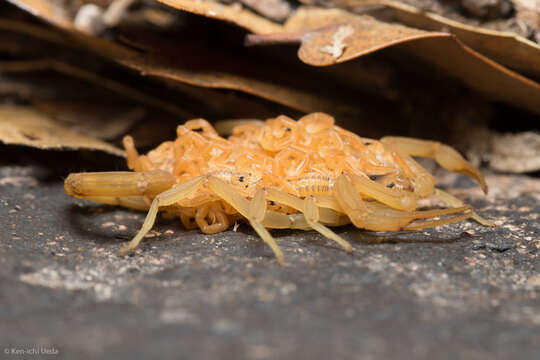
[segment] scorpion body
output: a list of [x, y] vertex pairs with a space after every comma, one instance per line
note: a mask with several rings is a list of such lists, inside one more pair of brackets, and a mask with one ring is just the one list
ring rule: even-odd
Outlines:
[[[89, 173], [71, 174], [65, 181], [67, 194], [93, 201], [149, 211], [142, 228], [132, 241], [121, 250], [121, 255], [135, 248], [152, 226], [158, 211], [179, 217], [186, 228], [199, 228], [207, 234], [226, 230], [239, 219], [247, 220], [274, 252], [280, 264], [284, 261], [282, 252], [267, 229], [282, 228], [313, 229], [335, 241], [348, 251], [352, 251], [351, 245], [328, 227], [351, 223], [360, 228], [378, 231], [415, 230], [472, 218], [485, 225], [492, 225], [459, 200], [435, 187], [435, 180], [412, 156], [432, 157], [446, 169], [472, 176], [487, 193], [487, 186], [481, 173], [451, 148], [437, 142], [407, 138], [387, 137], [377, 140], [364, 138], [335, 125], [333, 117], [322, 113], [313, 113], [295, 121], [283, 115], [263, 122], [236, 126], [228, 139], [221, 137], [208, 122], [202, 119], [191, 120], [177, 128], [177, 140], [164, 142], [146, 155], [139, 155], [130, 136], [124, 138], [128, 167], [135, 172]], [[436, 197], [448, 205], [448, 209], [417, 210], [419, 198]]]

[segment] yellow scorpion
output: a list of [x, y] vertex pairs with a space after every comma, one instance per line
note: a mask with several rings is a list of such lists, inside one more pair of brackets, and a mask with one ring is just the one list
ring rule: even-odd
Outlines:
[[[228, 139], [221, 137], [209, 123], [202, 119], [191, 120], [177, 127], [177, 140], [165, 142], [145, 155], [139, 155], [130, 136], [126, 136], [123, 141], [127, 156], [128, 167], [134, 172], [78, 173], [69, 175], [65, 182], [65, 190], [69, 195], [91, 201], [148, 211], [145, 221], [136, 236], [120, 250], [121, 255], [133, 250], [151, 229], [159, 210], [178, 217], [187, 229], [198, 228], [208, 234], [225, 231], [238, 220], [246, 220], [272, 249], [279, 263], [284, 264], [284, 255], [267, 229], [284, 228], [314, 230], [337, 243], [348, 252], [352, 252], [351, 244], [329, 228], [351, 223], [360, 228], [375, 231], [417, 230], [473, 218], [485, 226], [492, 226], [491, 222], [479, 217], [468, 204], [435, 187], [435, 179], [412, 156], [434, 158], [443, 168], [473, 177], [487, 194], [487, 186], [481, 173], [452, 148], [438, 142], [401, 137], [387, 137], [377, 140], [361, 137], [336, 125], [333, 117], [323, 113], [312, 113], [296, 121], [284, 115], [261, 122], [236, 126]], [[447, 209], [417, 210], [419, 198], [436, 197], [447, 205]]]

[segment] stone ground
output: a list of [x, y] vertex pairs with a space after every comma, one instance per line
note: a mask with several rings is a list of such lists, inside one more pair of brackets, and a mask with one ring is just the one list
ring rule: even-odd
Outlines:
[[[144, 218], [144, 214], [70, 198], [63, 192], [62, 179], [70, 170], [52, 171], [46, 166], [32, 166], [31, 162], [0, 165], [0, 308], [0, 350], [4, 358], [104, 358], [130, 359], [146, 357], [197, 359], [540, 359], [540, 178], [486, 173], [491, 195], [486, 197], [469, 179], [438, 171], [441, 186], [471, 204], [483, 215], [497, 222], [497, 228], [485, 228], [471, 221], [419, 232], [401, 233], [370, 233], [348, 226], [336, 230], [356, 248], [351, 256], [314, 232], [274, 231], [288, 264], [280, 268], [270, 251], [247, 225], [214, 236], [184, 230], [179, 222], [161, 219], [136, 254], [120, 259], [115, 252], [136, 233]], [[33, 352], [50, 352], [36, 357]]]

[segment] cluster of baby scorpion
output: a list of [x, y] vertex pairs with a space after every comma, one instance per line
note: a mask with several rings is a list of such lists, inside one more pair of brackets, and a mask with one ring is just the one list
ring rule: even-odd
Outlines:
[[[327, 227], [351, 223], [360, 228], [377, 231], [416, 230], [472, 218], [485, 225], [491, 225], [458, 199], [436, 188], [434, 177], [415, 161], [412, 156], [433, 157], [442, 167], [474, 177], [487, 193], [487, 187], [481, 173], [451, 148], [437, 142], [397, 137], [385, 137], [379, 141], [359, 136], [336, 125], [333, 117], [323, 113], [312, 113], [296, 121], [284, 115], [262, 122], [256, 122], [236, 126], [228, 139], [221, 137], [210, 123], [202, 119], [191, 120], [177, 127], [177, 140], [164, 142], [146, 155], [139, 155], [130, 136], [123, 138], [129, 166], [134, 172], [89, 173], [71, 174], [65, 182], [67, 194], [101, 203], [114, 204], [149, 211], [146, 220], [136, 237], [121, 250], [121, 255], [135, 248], [153, 225], [158, 210], [179, 217], [186, 228], [198, 228], [209, 234], [224, 231], [239, 220], [247, 220], [267, 244], [271, 246], [279, 262], [283, 264], [283, 254], [267, 229], [278, 228], [313, 229], [338, 243], [349, 253], [352, 245]], [[435, 196], [450, 208], [417, 211], [419, 198]]]

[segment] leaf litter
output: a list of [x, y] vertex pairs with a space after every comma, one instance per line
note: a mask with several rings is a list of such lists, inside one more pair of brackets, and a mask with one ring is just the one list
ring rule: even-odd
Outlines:
[[[235, 3], [183, 0], [159, 0], [166, 7], [133, 6], [130, 0], [89, 3], [101, 9], [98, 16], [105, 26], [99, 31], [81, 33], [75, 20], [82, 9], [75, 4], [66, 5], [50, 0], [10, 0], [15, 6], [55, 26], [59, 31], [35, 23], [31, 18], [17, 15], [23, 22], [2, 21], [0, 31], [25, 33], [29, 37], [43, 38], [66, 47], [72, 47], [115, 62], [143, 76], [157, 79], [163, 85], [204, 102], [204, 97], [215, 95], [220, 104], [209, 106], [218, 119], [234, 117], [235, 112], [226, 106], [226, 91], [245, 93], [249, 97], [235, 96], [246, 107], [270, 113], [269, 103], [275, 103], [297, 112], [325, 111], [335, 114], [338, 119], [351, 120], [366, 112], [351, 100], [350, 86], [356, 84], [359, 88], [382, 87], [377, 92], [395, 100], [399, 99], [389, 82], [358, 76], [354, 84], [337, 66], [391, 48], [411, 61], [425, 63], [485, 95], [489, 100], [505, 102], [534, 113], [540, 114], [540, 86], [533, 79], [538, 78], [538, 45], [518, 35], [469, 25], [395, 1], [302, 1], [307, 4], [320, 6], [292, 8], [283, 1], [246, 1]], [[269, 54], [263, 50], [239, 50], [232, 36], [219, 46], [204, 47], [205, 41], [212, 38], [218, 23], [231, 24], [254, 34], [247, 37], [248, 43], [262, 45], [299, 44], [298, 57], [304, 64], [295, 63], [286, 52]], [[186, 20], [211, 25], [207, 33], [193, 33], [193, 37], [180, 40], [161, 35], [164, 31], [173, 34], [176, 25]], [[113, 122], [110, 138], [127, 131], [137, 122], [143, 108], [125, 112]], [[61, 117], [71, 112], [64, 102], [34, 101], [35, 108]], [[79, 72], [68, 67], [74, 65], [62, 60], [32, 59], [35, 64], [47, 64], [50, 68], [81, 77]], [[152, 98], [151, 94], [139, 96], [135, 87], [120, 91], [143, 103]], [[179, 106], [177, 113], [179, 119], [188, 119], [193, 113]], [[390, 11], [391, 20], [376, 13], [381, 7]], [[88, 105], [82, 101], [72, 107], [72, 114]], [[328, 67], [328, 71], [314, 72], [308, 66]], [[322, 74], [327, 86], [321, 87], [316, 74]], [[104, 79], [98, 70], [90, 70], [91, 76]], [[334, 87], [345, 83], [341, 93], [334, 91]], [[17, 48], [6, 42], [12, 53], [17, 53]], [[151, 107], [169, 106], [154, 102]], [[137, 31], [146, 35], [137, 40]], [[199, 36], [204, 41], [194, 47]], [[251, 117], [245, 112], [237, 117]], [[519, 7], [520, 17], [524, 12], [523, 7]], [[357, 15], [358, 10], [370, 15]]]

